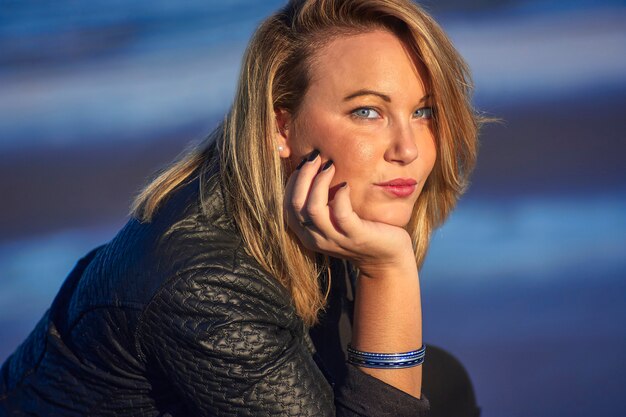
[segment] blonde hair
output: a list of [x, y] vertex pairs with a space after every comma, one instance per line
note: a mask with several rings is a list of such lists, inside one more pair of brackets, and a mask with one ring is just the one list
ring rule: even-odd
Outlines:
[[383, 28], [397, 35], [423, 63], [427, 70], [435, 114], [433, 127], [437, 141], [437, 160], [418, 200], [407, 228], [412, 238], [417, 263], [421, 266], [427, 251], [432, 231], [445, 220], [466, 188], [476, 157], [478, 128], [482, 120], [473, 109], [470, 102], [472, 87], [468, 67], [437, 23], [417, 5], [408, 0], [292, 0], [283, 8], [263, 22], [249, 43], [244, 59], [233, 105], [223, 124], [204, 142], [168, 168], [143, 190], [133, 205], [134, 215], [148, 222], [162, 200], [197, 169], [210, 162], [207, 156], [210, 143], [216, 139], [220, 161], [220, 177], [247, 250], [264, 268], [290, 291], [297, 312], [308, 325], [314, 324], [326, 301], [318, 277], [325, 262], [316, 262], [316, 254], [307, 251], [285, 224], [282, 213], [284, 190], [288, 168], [277, 152], [274, 140], [277, 129], [275, 109], [282, 108], [296, 115], [299, 104], [307, 89], [310, 77], [309, 71], [316, 50], [338, 36], [354, 34]]

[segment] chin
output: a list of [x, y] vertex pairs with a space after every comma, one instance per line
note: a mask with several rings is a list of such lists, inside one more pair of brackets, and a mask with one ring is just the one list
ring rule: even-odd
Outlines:
[[412, 212], [408, 211], [404, 213], [404, 210], [382, 210], [377, 213], [364, 213], [362, 216], [358, 213], [362, 219], [386, 224], [403, 228], [407, 226], [411, 218]]

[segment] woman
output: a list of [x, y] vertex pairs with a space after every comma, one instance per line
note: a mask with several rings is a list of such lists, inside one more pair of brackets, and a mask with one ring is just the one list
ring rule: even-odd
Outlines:
[[[111, 242], [91, 252], [73, 269], [51, 307], [24, 344], [3, 365], [0, 392], [0, 415], [234, 415], [238, 416], [387, 415], [427, 415], [428, 401], [421, 395], [423, 351], [418, 267], [424, 258], [432, 230], [446, 218], [462, 192], [474, 164], [478, 121], [469, 104], [469, 78], [465, 64], [433, 20], [409, 0], [294, 0], [262, 24], [251, 41], [245, 57], [235, 101], [224, 123], [199, 147], [159, 175], [137, 198], [131, 220]], [[353, 287], [354, 309], [347, 366], [334, 364], [330, 348], [328, 313], [322, 312], [328, 299], [337, 299], [337, 284]], [[313, 326], [316, 350], [307, 332]]]

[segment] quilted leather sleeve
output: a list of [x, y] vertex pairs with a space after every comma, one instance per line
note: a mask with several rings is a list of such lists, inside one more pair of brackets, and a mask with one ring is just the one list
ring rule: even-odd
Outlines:
[[164, 287], [151, 302], [144, 313], [138, 335], [138, 342], [147, 362], [161, 371], [159, 377], [166, 381], [182, 402], [186, 404], [190, 414], [201, 416], [334, 416], [333, 394], [330, 386], [313, 360], [304, 340], [304, 329], [285, 296], [256, 276], [240, 274], [215, 268], [200, 268], [186, 273]]

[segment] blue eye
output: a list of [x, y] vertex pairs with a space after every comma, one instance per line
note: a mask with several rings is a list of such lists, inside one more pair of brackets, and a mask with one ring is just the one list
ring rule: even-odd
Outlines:
[[424, 108], [417, 109], [414, 113], [415, 117], [419, 118], [430, 119], [432, 118], [433, 114], [433, 108], [431, 107], [422, 107]]
[[380, 114], [375, 110], [371, 108], [363, 107], [364, 108], [359, 108], [353, 111], [352, 114], [353, 115], [359, 118], [368, 119], [372, 119], [379, 118]]

